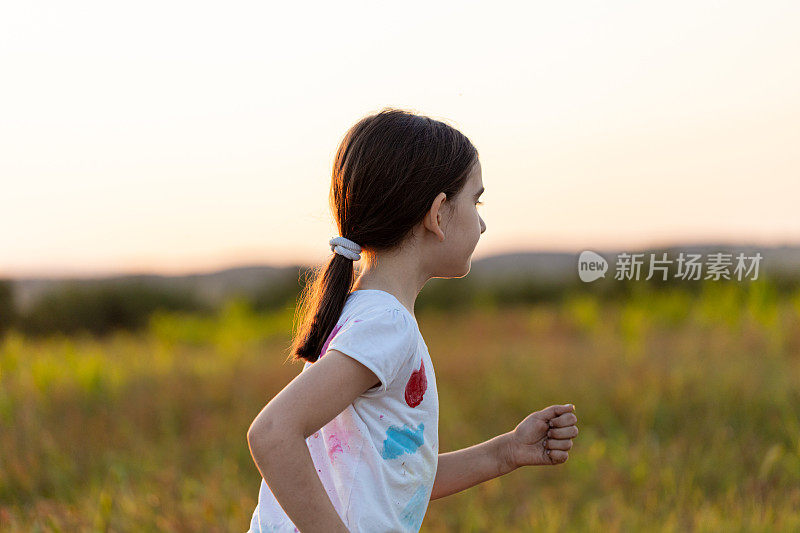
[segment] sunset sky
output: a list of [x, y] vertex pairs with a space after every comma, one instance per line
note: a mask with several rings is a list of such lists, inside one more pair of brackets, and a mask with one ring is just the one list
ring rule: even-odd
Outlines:
[[269, 3], [265, 2], [6, 2], [0, 9], [0, 179], [1, 187], [0, 276], [87, 275], [142, 272], [186, 273], [254, 263], [281, 264], [325, 261], [335, 229], [327, 203], [333, 154], [344, 133], [356, 120], [385, 106], [400, 107], [447, 121], [465, 133], [480, 151], [485, 188], [483, 214], [487, 227], [473, 258], [515, 250], [574, 250], [708, 242], [800, 245], [800, 2], [394, 2]]

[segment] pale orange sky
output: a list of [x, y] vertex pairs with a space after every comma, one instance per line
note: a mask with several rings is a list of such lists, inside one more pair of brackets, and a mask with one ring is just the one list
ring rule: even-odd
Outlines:
[[321, 262], [331, 253], [326, 241], [337, 233], [327, 205], [333, 154], [342, 135], [358, 119], [385, 106], [399, 106], [448, 121], [469, 136], [482, 155], [486, 230], [473, 258], [518, 249], [580, 250], [697, 242], [800, 244], [800, 101], [800, 5], [794, 2], [656, 3], [619, 2], [531, 3], [406, 2], [401, 4], [350, 2], [274, 6], [268, 3], [67, 3], [51, 1], [0, 6], [0, 140], [3, 201], [0, 213], [0, 275], [89, 274], [136, 272], [183, 273], [251, 263]]

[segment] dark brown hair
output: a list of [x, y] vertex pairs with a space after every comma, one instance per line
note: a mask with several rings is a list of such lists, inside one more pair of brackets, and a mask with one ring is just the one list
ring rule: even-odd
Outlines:
[[[478, 155], [477, 150], [465, 135], [446, 123], [401, 109], [385, 108], [378, 113], [364, 117], [349, 129], [338, 147], [333, 167], [330, 202], [340, 235], [372, 251], [387, 251], [402, 243], [413, 227], [423, 219], [438, 194], [444, 192], [450, 201], [462, 189]], [[295, 323], [299, 325], [295, 333], [289, 355], [294, 360], [316, 361], [328, 336], [337, 322], [355, 280], [353, 260], [333, 252], [326, 266], [311, 270], [296, 309]]]

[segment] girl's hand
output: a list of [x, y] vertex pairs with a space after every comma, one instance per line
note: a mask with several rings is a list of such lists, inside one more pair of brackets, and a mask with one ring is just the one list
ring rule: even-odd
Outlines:
[[514, 430], [508, 433], [508, 460], [512, 469], [528, 465], [553, 465], [563, 463], [568, 459], [568, 451], [572, 446], [572, 439], [578, 435], [577, 418], [574, 412], [574, 404], [565, 405], [554, 405], [533, 413], [528, 416], [518, 424]]

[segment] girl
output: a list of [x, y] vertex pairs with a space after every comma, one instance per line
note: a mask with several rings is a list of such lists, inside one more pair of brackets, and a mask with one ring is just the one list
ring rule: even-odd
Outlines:
[[[553, 465], [565, 462], [577, 431], [573, 405], [554, 405], [529, 415], [511, 431], [466, 449], [438, 454], [438, 399], [434, 366], [413, 312], [417, 295], [429, 279], [463, 277], [469, 272], [472, 254], [486, 226], [477, 209], [483, 186], [478, 152], [465, 135], [445, 123], [402, 110], [387, 108], [360, 120], [346, 134], [337, 151], [332, 175], [331, 206], [341, 236], [330, 240], [333, 253], [327, 265], [304, 290], [298, 308], [301, 318], [289, 355], [305, 362], [302, 371], [262, 409], [250, 426], [247, 436], [251, 454], [262, 476], [258, 501], [250, 526], [250, 532], [418, 532], [430, 500], [450, 495], [525, 465]], [[365, 261], [356, 280], [353, 262], [361, 259]]]

